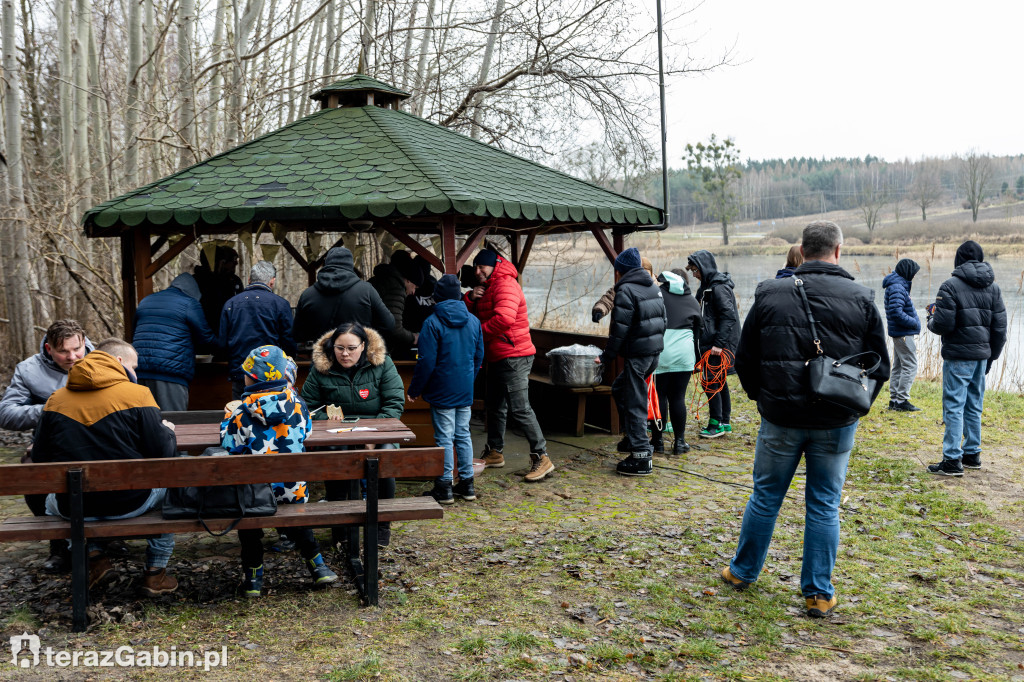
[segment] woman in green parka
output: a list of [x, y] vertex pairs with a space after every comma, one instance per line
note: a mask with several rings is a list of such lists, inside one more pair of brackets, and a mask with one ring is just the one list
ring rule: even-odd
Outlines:
[[[311, 412], [325, 405], [339, 406], [346, 417], [377, 418], [400, 418], [404, 412], [405, 392], [402, 380], [379, 333], [356, 323], [344, 323], [335, 330], [324, 334], [314, 345], [312, 351], [312, 365], [301, 391], [301, 395]], [[347, 481], [324, 481], [328, 500], [341, 500], [347, 498]], [[383, 477], [380, 481], [379, 499], [392, 499], [395, 493], [395, 479]], [[384, 522], [379, 529], [379, 544], [388, 545], [390, 538], [390, 525]], [[325, 409], [313, 415], [316, 420], [328, 419]], [[397, 444], [384, 444], [380, 448], [398, 448]], [[341, 533], [335, 533], [335, 543], [341, 539]]]

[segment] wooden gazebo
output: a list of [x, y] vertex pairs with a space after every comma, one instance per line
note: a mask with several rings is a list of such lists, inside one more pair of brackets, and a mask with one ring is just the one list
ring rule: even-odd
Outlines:
[[[662, 210], [601, 188], [485, 144], [401, 111], [399, 105], [409, 94], [374, 79], [359, 74], [324, 88], [311, 95], [323, 108], [298, 121], [162, 179], [89, 209], [83, 219], [86, 236], [121, 238], [125, 326], [129, 331], [138, 301], [153, 291], [153, 275], [203, 236], [268, 230], [308, 274], [312, 284], [323, 257], [308, 261], [289, 238], [289, 233], [362, 232], [382, 229], [443, 272], [456, 273], [486, 237], [507, 237], [512, 261], [522, 271], [537, 235], [590, 231], [610, 260], [623, 249], [623, 236], [637, 230], [663, 229]], [[441, 257], [420, 244], [415, 235], [441, 236]]]

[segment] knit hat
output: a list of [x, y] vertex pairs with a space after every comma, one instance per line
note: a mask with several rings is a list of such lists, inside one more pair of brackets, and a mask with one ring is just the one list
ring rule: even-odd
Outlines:
[[498, 253], [490, 249], [484, 249], [479, 251], [473, 261], [474, 266], [487, 266], [492, 267], [496, 266], [498, 258]]
[[252, 349], [240, 367], [244, 373], [259, 382], [285, 380], [288, 369], [288, 363], [292, 359], [275, 345], [265, 345]]
[[393, 253], [390, 260], [391, 265], [394, 266], [401, 276], [418, 287], [422, 285], [423, 281], [423, 271], [419, 265], [415, 263], [409, 253], [403, 250], [400, 250]]
[[955, 267], [958, 267], [968, 261], [983, 261], [984, 259], [982, 247], [976, 241], [968, 240], [957, 249], [955, 257]]
[[448, 300], [456, 300], [461, 297], [462, 291], [459, 279], [453, 274], [445, 274], [440, 278], [435, 286], [433, 297], [438, 302]]
[[920, 269], [920, 265], [911, 259], [904, 258], [899, 261], [894, 268], [894, 272], [902, 277], [909, 282], [911, 281]]
[[287, 360], [284, 373], [286, 382], [292, 385], [295, 385], [297, 380], [297, 364], [292, 358], [286, 355]]
[[638, 250], [634, 247], [630, 247], [619, 254], [614, 263], [614, 267], [618, 272], [623, 273], [642, 267], [642, 261]]

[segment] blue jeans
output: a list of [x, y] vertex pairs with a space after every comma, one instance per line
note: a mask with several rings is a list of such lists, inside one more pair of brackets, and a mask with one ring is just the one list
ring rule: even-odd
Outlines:
[[745, 510], [737, 550], [729, 568], [734, 577], [747, 582], [754, 582], [761, 572], [773, 533], [776, 519], [802, 455], [806, 464], [805, 519], [801, 588], [804, 596], [825, 595], [830, 598], [835, 594], [831, 579], [839, 542], [839, 519], [838, 510], [857, 424], [833, 429], [802, 429], [781, 427], [762, 419], [756, 446], [753, 475], [754, 488]]
[[[152, 568], [165, 568], [173, 552], [175, 544], [174, 534], [166, 533], [154, 538], [147, 538], [146, 566]], [[152, 489], [145, 502], [137, 510], [121, 515], [102, 517], [86, 517], [84, 521], [112, 520], [132, 518], [137, 517], [153, 509], [161, 508], [165, 493], [165, 488]], [[53, 516], [63, 516], [59, 513], [55, 493], [46, 496], [46, 514]], [[94, 541], [87, 541], [87, 552], [102, 550], [102, 546]]]
[[464, 480], [473, 478], [472, 456], [473, 448], [470, 431], [471, 406], [455, 408], [431, 408], [431, 416], [436, 446], [444, 448], [444, 472], [440, 479], [450, 482], [453, 480], [453, 471], [456, 452], [458, 456], [459, 479]]
[[945, 431], [943, 442], [943, 459], [961, 460], [964, 454], [974, 455], [981, 453], [981, 418], [985, 385], [985, 368], [988, 360], [943, 360], [943, 395], [942, 400]]

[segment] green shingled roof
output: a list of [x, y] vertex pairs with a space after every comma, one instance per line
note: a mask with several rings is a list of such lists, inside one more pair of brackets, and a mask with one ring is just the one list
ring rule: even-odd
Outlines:
[[320, 100], [327, 94], [336, 92], [369, 91], [382, 92], [399, 96], [401, 100], [412, 96], [411, 94], [379, 80], [363, 75], [354, 75], [350, 77], [326, 86], [311, 95], [311, 99]]
[[449, 214], [566, 223], [640, 225], [661, 223], [661, 210], [547, 168], [397, 110], [368, 106], [321, 110], [280, 129], [154, 183], [91, 208], [82, 219], [90, 236], [121, 225], [131, 227], [146, 223], [153, 228], [195, 225], [202, 232], [230, 232], [254, 220], [299, 221], [314, 229], [312, 222]]

